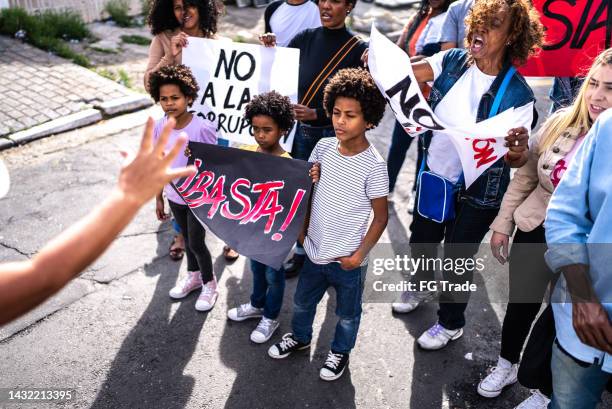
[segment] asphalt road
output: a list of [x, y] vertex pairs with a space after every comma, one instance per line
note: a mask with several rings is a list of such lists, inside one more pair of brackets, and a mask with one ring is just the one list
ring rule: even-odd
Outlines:
[[[468, 321], [464, 337], [439, 352], [425, 352], [416, 348], [415, 339], [435, 321], [435, 306], [430, 304], [408, 316], [393, 316], [387, 303], [366, 303], [357, 344], [351, 356], [350, 370], [339, 380], [328, 384], [317, 377], [328, 350], [335, 326], [334, 301], [326, 296], [318, 309], [312, 350], [279, 362], [268, 358], [265, 352], [271, 343], [256, 346], [247, 339], [256, 322], [235, 323], [226, 321], [227, 310], [248, 299], [251, 283], [244, 257], [229, 267], [220, 255], [222, 243], [211, 235], [207, 238], [222, 292], [213, 311], [204, 314], [194, 311], [195, 293], [180, 302], [172, 302], [166, 294], [185, 270], [185, 263], [171, 262], [166, 253], [172, 235], [167, 224], [160, 224], [154, 219], [153, 203], [146, 205], [103, 258], [49, 303], [17, 322], [0, 329], [0, 388], [75, 388], [76, 400], [65, 404], [19, 404], [0, 402], [2, 408], [166, 408], [511, 408], [527, 396], [529, 391], [516, 384], [495, 400], [482, 399], [474, 391], [486, 368], [497, 359], [504, 304], [491, 301], [485, 291], [474, 296], [467, 313]], [[112, 188], [119, 168], [119, 148], [136, 146], [147, 111], [108, 120], [98, 125], [53, 137], [1, 153], [13, 176], [10, 194], [0, 202], [0, 261], [18, 260], [33, 255], [43, 244], [99, 203]], [[415, 154], [413, 146], [399, 181], [399, 199], [390, 208], [391, 221], [382, 241], [400, 246], [408, 241], [407, 193], [410, 187]], [[276, 339], [289, 330], [295, 279], [288, 283]], [[393, 121], [388, 114], [383, 124], [368, 135], [379, 150], [386, 155]], [[539, 84], [540, 93], [546, 93], [545, 84]]]

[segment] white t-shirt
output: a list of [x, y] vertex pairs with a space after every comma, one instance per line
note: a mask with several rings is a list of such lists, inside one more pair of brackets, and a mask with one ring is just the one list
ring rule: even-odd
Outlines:
[[[472, 123], [476, 122], [478, 109], [482, 96], [488, 91], [496, 77], [488, 75], [479, 70], [475, 63], [469, 69], [463, 74], [437, 105], [434, 112], [441, 120], [451, 126], [465, 124], [467, 119], [471, 117]], [[427, 157], [427, 165], [431, 171], [455, 183], [459, 180], [462, 170], [461, 162], [457, 151], [448, 135], [434, 131]], [[515, 127], [524, 127], [530, 129], [533, 118], [533, 101], [525, 105], [515, 109]], [[442, 62], [447, 50], [426, 58], [434, 73], [434, 81], [442, 71]]]
[[285, 2], [274, 12], [270, 19], [270, 24], [272, 31], [276, 36], [277, 45], [284, 47], [288, 45], [295, 35], [304, 30], [312, 28], [317, 28], [321, 26], [320, 14], [318, 7], [314, 2], [308, 0], [300, 5], [292, 5]]
[[442, 27], [446, 16], [446, 12], [429, 19], [423, 31], [419, 37], [415, 46], [417, 54], [421, 54], [425, 45], [432, 43], [437, 43], [440, 36]]
[[[343, 156], [338, 149], [339, 142], [337, 138], [323, 138], [317, 143], [308, 161], [320, 163], [320, 180], [315, 184], [313, 195], [309, 227], [304, 242], [304, 249], [310, 260], [317, 264], [328, 264], [337, 258], [353, 254], [360, 246], [366, 234], [370, 215], [372, 211], [371, 200], [388, 195], [389, 184], [386, 163], [372, 144], [365, 151], [353, 156]], [[367, 264], [367, 257], [363, 263]]]

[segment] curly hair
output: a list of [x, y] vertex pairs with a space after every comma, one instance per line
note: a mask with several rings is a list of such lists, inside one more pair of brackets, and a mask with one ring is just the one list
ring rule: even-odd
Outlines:
[[360, 104], [365, 121], [373, 126], [377, 126], [380, 122], [385, 112], [386, 102], [384, 98], [381, 94], [369, 72], [360, 68], [347, 68], [339, 71], [331, 78], [325, 88], [323, 105], [328, 116], [331, 117], [337, 97], [344, 97], [356, 99]]
[[[150, 12], [147, 18], [147, 23], [151, 28], [151, 33], [155, 35], [159, 34], [166, 30], [173, 30], [181, 27], [181, 23], [175, 19], [173, 4], [173, 0], [151, 0]], [[197, 7], [199, 16], [199, 26], [205, 36], [210, 37], [217, 33], [217, 29], [219, 16], [223, 10], [223, 6], [216, 0], [183, 0], [184, 7]]]
[[171, 65], [162, 67], [160, 70], [152, 73], [149, 78], [149, 86], [150, 94], [156, 103], [160, 101], [160, 92], [161, 86], [170, 84], [177, 85], [186, 98], [191, 99], [190, 107], [197, 97], [199, 87], [189, 67], [182, 65]]
[[271, 91], [255, 96], [246, 106], [244, 116], [249, 122], [252, 122], [253, 117], [263, 115], [271, 117], [277, 125], [281, 131], [289, 131], [293, 126], [295, 119], [291, 100], [287, 97], [275, 91]]
[[495, 15], [505, 3], [508, 8], [508, 18], [511, 22], [507, 40], [506, 55], [511, 62], [520, 66], [526, 63], [529, 57], [536, 55], [541, 48], [544, 42], [544, 28], [540, 21], [540, 16], [529, 0], [478, 0], [471, 11], [466, 20], [467, 31], [465, 41], [466, 49], [471, 42], [478, 26], [490, 27]]

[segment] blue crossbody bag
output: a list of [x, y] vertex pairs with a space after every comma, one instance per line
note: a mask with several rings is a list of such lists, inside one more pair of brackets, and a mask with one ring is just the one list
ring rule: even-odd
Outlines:
[[[464, 181], [464, 176], [462, 172], [458, 182], [454, 183], [443, 177], [425, 169], [427, 161], [427, 151], [430, 144], [424, 145], [423, 156], [418, 177], [418, 195], [417, 210], [419, 215], [436, 222], [442, 223], [455, 218], [455, 197], [460, 189]], [[489, 114], [489, 119], [497, 114], [504, 94], [510, 81], [516, 70], [514, 67], [510, 67], [505, 76], [495, 98]]]

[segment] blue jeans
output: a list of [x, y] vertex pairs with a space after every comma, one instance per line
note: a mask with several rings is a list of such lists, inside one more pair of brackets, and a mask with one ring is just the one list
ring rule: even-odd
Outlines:
[[304, 343], [310, 343], [312, 336], [312, 326], [318, 304], [329, 287], [333, 287], [336, 292], [336, 314], [339, 318], [331, 348], [335, 352], [348, 353], [354, 348], [359, 327], [362, 309], [361, 305], [365, 276], [367, 270], [366, 266], [347, 271], [342, 269], [339, 263], [335, 262], [323, 265], [315, 264], [307, 256], [301, 273], [294, 298], [294, 309], [292, 323], [292, 331], [297, 340]]
[[251, 296], [251, 306], [264, 309], [264, 317], [275, 320], [279, 315], [282, 304], [285, 286], [285, 274], [282, 268], [277, 270], [251, 259], [251, 269], [253, 276], [253, 290]]
[[611, 375], [603, 371], [600, 365], [584, 363], [580, 363], [559, 348], [555, 341], [553, 348], [551, 367], [553, 376], [553, 394], [551, 402], [548, 407], [550, 409], [594, 409], [600, 401], [602, 394]]

